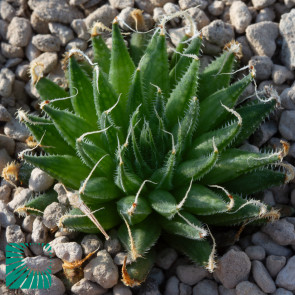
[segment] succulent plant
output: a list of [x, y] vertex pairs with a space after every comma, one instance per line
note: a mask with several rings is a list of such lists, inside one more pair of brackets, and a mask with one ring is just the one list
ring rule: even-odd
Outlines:
[[[176, 49], [172, 56], [168, 58], [165, 31], [166, 18], [152, 33], [134, 32], [130, 39], [130, 49], [126, 46], [116, 18], [112, 26], [112, 50], [108, 49], [99, 31], [102, 25], [95, 24], [92, 31], [93, 62], [79, 50], [70, 50], [64, 60], [69, 92], [41, 75], [42, 65], [38, 64], [32, 67], [32, 79], [42, 99], [40, 106], [45, 116], [41, 117], [20, 110], [18, 114], [21, 121], [25, 123], [35, 140], [35, 147], [42, 147], [44, 154], [22, 153], [25, 162], [46, 171], [65, 186], [72, 209], [60, 219], [58, 226], [86, 233], [101, 233], [108, 239], [107, 229], [118, 228], [118, 237], [125, 248], [131, 263], [126, 266], [126, 258], [122, 270], [124, 284], [132, 286], [137, 285], [144, 280], [153, 263], [155, 255], [153, 248], [160, 236], [171, 245], [211, 271], [216, 267], [214, 259], [216, 244], [208, 226], [228, 226], [278, 218], [279, 213], [259, 201], [247, 197], [270, 186], [283, 184], [293, 176], [292, 170], [281, 162], [287, 151], [289, 144], [282, 142], [282, 150], [260, 153], [237, 149], [258, 127], [263, 120], [274, 110], [278, 101], [273, 97], [264, 100], [260, 98], [249, 103], [238, 103], [239, 97], [255, 77], [255, 68], [249, 68], [249, 74], [240, 79], [232, 82], [241, 52], [240, 45], [234, 41], [226, 45], [222, 54], [201, 71], [198, 55], [202, 44], [202, 37], [191, 22], [190, 30]], [[28, 209], [40, 212], [55, 199], [53, 195], [47, 198], [43, 195], [26, 205]], [[140, 23], [142, 18], [139, 12], [135, 19]], [[284, 169], [275, 169], [279, 165]]]

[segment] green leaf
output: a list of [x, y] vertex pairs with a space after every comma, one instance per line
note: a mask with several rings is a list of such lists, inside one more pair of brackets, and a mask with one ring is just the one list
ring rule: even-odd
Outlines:
[[175, 52], [173, 52], [172, 57], [170, 63], [170, 69], [173, 69], [180, 59], [181, 57], [182, 56], [178, 53], [183, 53], [186, 48], [188, 47], [189, 43], [184, 41], [187, 41], [189, 37], [186, 33], [178, 44], [175, 49]]
[[105, 43], [101, 36], [95, 36], [91, 38], [93, 50], [93, 55], [94, 63], [97, 63], [102, 71], [107, 74], [109, 73], [110, 63], [111, 53], [109, 49]]
[[89, 175], [90, 170], [87, 166], [83, 164], [79, 158], [67, 155], [43, 156], [34, 156], [24, 155], [24, 159], [29, 163], [47, 172], [48, 174], [57, 179], [65, 185], [70, 187], [74, 189], [78, 189], [80, 187], [80, 183]]
[[95, 127], [98, 119], [96, 113], [93, 94], [92, 83], [87, 74], [83, 71], [74, 57], [70, 57], [69, 62], [69, 85], [71, 96], [75, 96], [72, 99], [72, 104], [76, 114], [87, 121], [89, 125]]
[[[218, 212], [223, 212], [228, 210], [227, 205], [223, 198], [208, 188], [202, 185], [198, 184], [193, 184], [189, 192], [186, 200], [183, 206], [185, 210], [193, 214], [205, 216], [203, 215], [211, 215]], [[174, 192], [175, 197], [179, 202], [183, 199], [187, 192], [187, 188], [182, 188]]]
[[126, 196], [128, 197], [121, 198], [117, 203], [117, 209], [120, 214], [122, 214], [130, 225], [134, 225], [139, 223], [145, 219], [146, 217], [152, 213], [152, 211], [150, 206], [146, 200], [142, 198], [139, 198], [135, 209], [133, 214], [129, 214], [128, 210], [133, 207], [133, 204], [135, 200], [135, 196]]
[[148, 33], [136, 33], [136, 32], [132, 34], [130, 41], [130, 54], [132, 58], [135, 65], [137, 65], [144, 54], [150, 38], [150, 34]]

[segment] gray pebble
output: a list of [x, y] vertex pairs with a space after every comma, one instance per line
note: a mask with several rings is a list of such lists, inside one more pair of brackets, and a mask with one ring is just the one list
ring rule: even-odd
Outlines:
[[53, 184], [54, 182], [54, 178], [49, 175], [45, 172], [38, 168], [34, 168], [31, 173], [31, 175], [29, 181], [29, 188], [32, 190], [36, 192], [40, 192], [48, 190]]
[[276, 45], [275, 40], [278, 36], [279, 30], [278, 31], [278, 26], [277, 24], [273, 22], [265, 21], [266, 22], [262, 22], [248, 26], [246, 30], [246, 36], [249, 43], [253, 51], [256, 55], [272, 57], [276, 49]]
[[182, 283], [180, 283], [179, 286], [179, 295], [191, 295], [192, 293], [192, 287], [186, 284]]
[[87, 47], [87, 42], [84, 40], [77, 38], [74, 39], [69, 42], [68, 43], [65, 48], [66, 51], [70, 51], [72, 49], [77, 49], [75, 48], [82, 50], [80, 51], [84, 51], [86, 50], [88, 46]]
[[254, 8], [259, 9], [261, 9], [267, 7], [271, 5], [276, 1], [274, 0], [252, 0], [252, 1]]
[[14, 46], [8, 43], [2, 42], [1, 45], [1, 52], [4, 57], [9, 59], [14, 58], [23, 58], [24, 54], [22, 47], [20, 47]]
[[39, 50], [45, 52], [55, 52], [60, 50], [60, 41], [58, 37], [48, 34], [38, 34], [32, 37], [32, 44]]
[[127, 7], [123, 9], [118, 16], [119, 22], [120, 27], [122, 27], [124, 31], [125, 30], [129, 31], [130, 29], [127, 27], [135, 28], [135, 22], [132, 16], [131, 17], [131, 12], [135, 10], [136, 9], [131, 7]]
[[4, 66], [7, 68], [12, 68], [20, 64], [23, 60], [22, 58], [12, 58], [8, 59]]
[[119, 283], [113, 287], [113, 295], [132, 295], [132, 292], [129, 287], [128, 287], [121, 283]]
[[58, 57], [56, 52], [46, 52], [42, 54], [38, 56], [38, 57], [31, 61], [31, 65], [38, 63], [40, 63], [44, 65], [43, 72], [44, 74], [48, 74], [49, 73], [57, 66], [58, 62]]
[[6, 237], [7, 243], [24, 243], [25, 241], [25, 236], [21, 229], [19, 225], [8, 225], [6, 229]]
[[260, 10], [259, 14], [257, 16], [255, 21], [256, 23], [266, 21], [273, 21], [275, 18], [275, 13], [273, 9], [269, 7], [267, 7], [265, 8]]
[[166, 248], [157, 254], [156, 263], [158, 266], [165, 270], [169, 269], [171, 266], [176, 260], [178, 256], [177, 252], [172, 248]]
[[30, 134], [30, 133], [24, 124], [21, 124], [18, 120], [14, 119], [11, 120], [5, 124], [4, 129], [4, 134], [16, 140], [21, 141], [25, 141]]
[[156, 7], [149, 1], [135, 0], [135, 3], [138, 8], [152, 15], [153, 13], [153, 9]]
[[176, 46], [177, 46], [184, 36], [185, 34], [185, 29], [183, 28], [172, 28], [174, 29], [169, 29], [169, 32], [168, 30], [171, 40], [171, 42]]
[[208, 1], [204, 0], [179, 0], [179, 5], [182, 10], [185, 10], [194, 7], [198, 7], [202, 10], [205, 10], [208, 5]]
[[266, 293], [273, 293], [276, 289], [275, 283], [274, 282], [264, 265], [260, 261], [256, 260], [255, 259], [252, 263], [252, 271], [253, 277], [257, 285]]
[[7, 32], [7, 38], [10, 44], [14, 45], [15, 46], [24, 47], [28, 44], [32, 34], [32, 29], [29, 20], [19, 17], [14, 17], [11, 21], [8, 27]]
[[[73, 39], [74, 39], [74, 34], [71, 28], [68, 27], [64, 25], [57, 23], [49, 23], [49, 29], [51, 33], [58, 37], [62, 46], [64, 46], [70, 41]], [[47, 49], [46, 51], [48, 51]]]
[[207, 26], [202, 29], [203, 36], [207, 39], [207, 41], [218, 46], [222, 47], [227, 43], [234, 39], [234, 31], [231, 25], [225, 23], [221, 20], [216, 20], [212, 22]]
[[123, 9], [129, 7], [133, 7], [134, 5], [134, 0], [109, 0], [110, 3], [113, 8], [122, 10]]
[[276, 280], [276, 285], [280, 287], [284, 288], [291, 291], [295, 291], [295, 255], [288, 260], [288, 261], [286, 265], [278, 274]]
[[42, 19], [40, 19], [35, 11], [33, 11], [33, 13], [31, 15], [30, 21], [33, 29], [36, 33], [41, 34], [48, 34], [49, 32], [48, 21], [46, 21]]
[[236, 295], [236, 290], [234, 289], [228, 289], [226, 288], [222, 285], [220, 285], [219, 288], [219, 294], [222, 295]]
[[70, 0], [69, 3], [70, 5], [74, 6], [78, 6], [83, 4], [89, 0]]
[[250, 25], [252, 18], [251, 14], [247, 6], [244, 2], [240, 1], [234, 1], [229, 10], [231, 24], [233, 25], [237, 33], [244, 33], [248, 25]]
[[38, 50], [32, 43], [32, 41], [30, 41], [28, 45], [26, 47], [25, 54], [28, 60], [31, 61], [37, 58], [41, 53], [42, 52]]
[[193, 295], [209, 295], [207, 294], [214, 295], [218, 295], [218, 286], [216, 282], [211, 280], [205, 279], [198, 283], [193, 289]]
[[87, 28], [83, 19], [74, 19], [71, 23], [71, 27], [75, 32], [76, 33], [78, 38], [86, 41], [89, 40], [90, 36], [89, 31], [88, 33]]
[[260, 246], [248, 246], [245, 250], [245, 252], [251, 260], [263, 260], [265, 257], [265, 249]]
[[241, 60], [246, 65], [251, 58], [254, 55], [250, 46], [247, 40], [246, 36], [241, 36], [236, 39], [242, 46], [242, 52], [243, 56]]
[[3, 37], [1, 38], [5, 40], [7, 39], [7, 35], [8, 23], [5, 21], [1, 19], [0, 20], [0, 37]]
[[286, 263], [286, 257], [282, 256], [279, 256], [271, 255], [267, 257], [266, 262], [266, 267], [268, 271], [272, 278], [275, 278], [280, 271], [285, 265]]
[[273, 121], [268, 121], [264, 123], [263, 123], [255, 132], [253, 135], [253, 144], [256, 146], [260, 147], [264, 144], [277, 133], [278, 129], [277, 127], [277, 123]]
[[276, 65], [273, 65], [272, 74], [272, 78], [275, 84], [276, 84], [280, 85], [284, 83], [288, 80], [293, 80], [295, 76], [294, 76], [293, 72], [288, 69], [288, 68], [284, 66], [278, 65], [274, 64]]
[[272, 295], [293, 295], [293, 294], [292, 292], [282, 288], [278, 288]]
[[103, 248], [103, 244], [101, 240], [95, 235], [85, 235], [82, 240], [81, 243], [82, 248], [85, 255], [87, 255], [92, 252], [98, 249], [100, 250]]
[[38, 5], [34, 11], [34, 12], [38, 18], [44, 21], [49, 22], [56, 22], [66, 24], [70, 24], [73, 20], [74, 19], [79, 19], [83, 17], [83, 14], [76, 7], [68, 5], [67, 3], [49, 3], [45, 2]]
[[23, 219], [22, 224], [22, 229], [26, 232], [31, 233], [33, 229], [33, 223], [35, 219], [35, 216], [32, 215], [28, 215]]
[[48, 232], [47, 228], [43, 225], [42, 218], [43, 217], [37, 216], [33, 223], [32, 236], [31, 235], [32, 242], [37, 243], [45, 243], [47, 239], [48, 233]]
[[156, 7], [162, 7], [168, 2], [173, 2], [170, 0], [150, 0], [151, 3]]
[[84, 271], [84, 275], [85, 279], [88, 279], [99, 284], [100, 285], [104, 288], [111, 288], [115, 285], [117, 284], [119, 278], [118, 267], [114, 264], [112, 259], [111, 257], [106, 250], [103, 250], [98, 252], [97, 257], [93, 259], [85, 266]]
[[4, 260], [5, 260], [6, 256], [5, 258], [5, 254], [3, 250], [2, 252], [0, 249], [0, 262]]
[[51, 262], [49, 258], [41, 256], [37, 256], [33, 257], [26, 257], [24, 260], [25, 263], [28, 268], [33, 270], [36, 271], [46, 271], [50, 266]]
[[180, 281], [191, 286], [194, 285], [203, 279], [208, 276], [209, 272], [202, 267], [195, 264], [196, 265], [178, 265], [176, 269], [176, 273]]
[[[114, 258], [114, 262], [115, 264], [120, 266], [123, 265], [124, 260], [126, 255], [128, 255], [124, 252], [120, 252], [116, 254]], [[127, 262], [126, 262], [127, 264], [131, 262], [130, 258], [131, 257], [127, 256]]]
[[67, 243], [60, 243], [55, 245], [54, 248], [54, 249], [56, 256], [64, 261], [70, 262], [74, 262], [78, 260], [81, 260], [82, 256], [82, 249], [80, 245], [78, 243], [74, 242], [71, 242]]
[[62, 243], [66, 243], [70, 241], [69, 240], [68, 237], [64, 236], [60, 236], [51, 241], [49, 244], [44, 246], [43, 249], [44, 255], [48, 256], [52, 256], [52, 257], [56, 256], [55, 250], [55, 245]]
[[0, 16], [2, 19], [7, 21], [10, 22], [15, 15], [16, 14], [15, 10], [12, 5], [11, 5], [7, 2], [6, 1], [2, 1], [0, 4]]
[[[166, 15], [172, 15], [180, 11], [180, 9], [179, 5], [169, 2], [163, 6], [164, 11]], [[180, 24], [181, 20], [180, 18], [175, 18], [170, 21], [170, 24], [174, 27], [178, 26]]]
[[236, 294], [239, 295], [267, 295], [259, 289], [256, 285], [248, 281], [244, 281], [240, 283], [236, 286]]
[[11, 114], [10, 114], [4, 106], [0, 104], [0, 122], [7, 122], [11, 120], [12, 118]]
[[[277, 187], [273, 187], [269, 189], [273, 192], [276, 203], [283, 204], [288, 204], [289, 202], [289, 187], [287, 183], [286, 185]], [[280, 142], [279, 144], [275, 145], [275, 147], [281, 148], [282, 146]]]
[[10, 189], [9, 185], [5, 184], [0, 186], [0, 201], [2, 201], [2, 202], [7, 204], [9, 202], [11, 193], [11, 187]]
[[219, 261], [219, 268], [214, 272], [217, 277], [226, 288], [231, 289], [235, 287], [238, 283], [247, 279], [250, 272], [251, 264], [250, 260], [244, 252], [240, 251], [231, 250], [224, 254]]
[[252, 235], [252, 240], [253, 244], [262, 246], [265, 250], [268, 255], [286, 256], [290, 256], [292, 252], [291, 251], [291, 250], [285, 247], [279, 245], [274, 242], [269, 236], [264, 233], [260, 232], [257, 232]]
[[287, 139], [288, 140], [295, 140], [295, 129], [293, 128], [295, 123], [295, 111], [291, 110], [286, 110], [282, 112], [280, 119], [279, 126], [279, 130], [283, 138]]
[[12, 92], [12, 89], [15, 78], [15, 74], [10, 70], [6, 68], [2, 68], [0, 72], [0, 95], [3, 96], [10, 96]]
[[71, 292], [78, 295], [100, 295], [105, 294], [107, 290], [103, 288], [97, 284], [84, 278], [78, 282], [71, 287]]
[[295, 86], [294, 84], [291, 88], [287, 88], [282, 92], [280, 96], [281, 98], [281, 103], [283, 107], [284, 108], [290, 110], [295, 110]]
[[13, 199], [7, 205], [7, 206], [9, 209], [9, 210], [13, 211], [18, 208], [24, 205], [32, 198], [32, 191], [29, 189], [27, 189], [19, 187], [18, 189], [14, 191]]
[[51, 266], [52, 274], [55, 274], [62, 270], [63, 268], [62, 266], [63, 264], [62, 260], [58, 258], [53, 258], [55, 259], [50, 259], [51, 262]]
[[270, 190], [266, 190], [265, 192], [264, 190], [263, 197], [263, 202], [268, 205], [272, 207], [276, 205], [275, 199], [272, 191]]
[[208, 10], [211, 15], [215, 16], [219, 16], [223, 13], [224, 9], [224, 3], [222, 1], [216, 0], [218, 1], [215, 1], [208, 6]]
[[14, 215], [11, 211], [9, 211], [6, 205], [1, 200], [0, 202], [0, 223], [2, 227], [6, 228], [7, 226], [15, 224], [16, 222]]
[[114, 255], [121, 251], [121, 244], [118, 238], [114, 237], [113, 239], [111, 236], [111, 239], [105, 241], [104, 246], [104, 247], [109, 254]]
[[17, 78], [18, 78], [26, 82], [30, 80], [30, 77], [28, 72], [29, 70], [29, 64], [27, 63], [21, 63], [16, 69], [15, 73]]
[[59, 221], [61, 217], [65, 214], [66, 208], [64, 205], [60, 204], [57, 202], [53, 202], [45, 208], [43, 215], [43, 222], [46, 227], [50, 229], [52, 229], [58, 226]]
[[172, 276], [167, 280], [165, 288], [164, 295], [179, 295], [179, 281], [177, 277], [176, 276]]
[[107, 26], [109, 26], [115, 17], [118, 13], [116, 9], [113, 8], [109, 5], [106, 4], [98, 8], [90, 14], [84, 19], [86, 26], [89, 29], [91, 29], [94, 22], [96, 21], [101, 22]]
[[22, 292], [26, 295], [64, 295], [66, 290], [64, 285], [60, 279], [53, 275], [51, 275], [51, 285], [49, 289], [22, 289]]
[[265, 80], [269, 78], [271, 76], [272, 72], [273, 63], [271, 59], [267, 56], [253, 56], [249, 62], [249, 66], [254, 66], [256, 73], [256, 79], [261, 80]]
[[[159, 285], [160, 285], [164, 282], [165, 278], [164, 274], [161, 268], [153, 267], [148, 275], [147, 280], [147, 281], [151, 281], [156, 284]], [[128, 258], [127, 260], [127, 265], [128, 263]]]
[[154, 7], [153, 16], [153, 20], [157, 23], [159, 23], [165, 14], [165, 13], [164, 9], [160, 7], [156, 7], [155, 9]]
[[[193, 8], [189, 8], [187, 11], [191, 16], [196, 23], [198, 31], [199, 30], [200, 30], [206, 26], [210, 24], [210, 20], [206, 14], [201, 8], [197, 7], [191, 7]], [[189, 25], [188, 24], [185, 20], [184, 23], [185, 25]]]

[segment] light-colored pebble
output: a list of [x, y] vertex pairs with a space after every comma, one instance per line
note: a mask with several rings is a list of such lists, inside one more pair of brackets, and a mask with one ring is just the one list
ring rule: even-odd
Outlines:
[[56, 256], [55, 251], [55, 245], [62, 243], [65, 243], [69, 242], [69, 241], [68, 237], [64, 236], [61, 236], [56, 238], [43, 247], [43, 249], [44, 255], [48, 256], [52, 256], [52, 257]]
[[255, 21], [256, 23], [266, 21], [273, 21], [275, 18], [275, 13], [273, 9], [269, 7], [267, 7], [265, 8], [260, 10], [259, 14], [257, 16]]
[[272, 60], [267, 56], [253, 56], [249, 62], [249, 66], [254, 66], [256, 73], [256, 79], [261, 80], [266, 80], [271, 76], [273, 64]]
[[11, 191], [11, 189], [9, 185], [5, 184], [0, 186], [0, 201], [2, 201], [4, 203], [8, 203], [10, 199]]
[[86, 41], [89, 40], [90, 36], [89, 31], [88, 33], [87, 28], [83, 19], [74, 19], [71, 23], [71, 27], [75, 32], [76, 33], [78, 38]]
[[1, 226], [5, 228], [10, 225], [12, 225], [16, 223], [16, 220], [13, 213], [12, 212], [8, 210], [7, 206], [1, 200], [0, 203], [0, 222]]
[[276, 65], [273, 65], [272, 74], [272, 78], [275, 84], [276, 84], [280, 85], [284, 83], [288, 80], [293, 80], [294, 78], [294, 73], [288, 69], [288, 68], [284, 66], [278, 65], [274, 64]]
[[2, 68], [0, 72], [0, 95], [3, 96], [10, 96], [12, 92], [12, 89], [15, 78], [15, 74], [10, 70], [6, 68]]
[[240, 283], [236, 286], [236, 295], [266, 295], [265, 293], [261, 291], [258, 286], [248, 281], [244, 281]]
[[276, 285], [280, 287], [284, 288], [291, 291], [295, 291], [295, 255], [288, 260], [288, 261], [286, 265], [278, 274], [276, 280]]
[[[71, 28], [68, 27], [64, 25], [57, 23], [49, 23], [49, 29], [52, 35], [53, 34], [60, 39], [60, 43], [63, 47], [64, 46], [70, 41], [73, 39], [74, 39], [74, 34]], [[47, 49], [46, 51], [48, 51]]]
[[25, 236], [23, 232], [21, 231], [21, 227], [18, 225], [10, 225], [6, 227], [6, 237], [7, 243], [24, 243], [25, 241]]
[[204, 269], [204, 268], [197, 265], [178, 265], [176, 269], [176, 273], [180, 281], [191, 286], [194, 285], [203, 279], [208, 276], [208, 271]]
[[207, 294], [214, 295], [218, 295], [218, 286], [216, 282], [211, 280], [205, 279], [198, 283], [193, 289], [193, 295], [209, 295]]
[[26, 232], [31, 233], [33, 229], [33, 223], [35, 219], [35, 216], [32, 215], [28, 215], [23, 219], [22, 224], [22, 229]]
[[48, 232], [47, 228], [43, 225], [42, 218], [43, 217], [37, 216], [33, 223], [32, 235], [31, 238], [32, 238], [32, 242], [39, 243], [45, 243], [47, 239], [48, 233]]
[[20, 47], [14, 46], [8, 43], [2, 42], [1, 43], [1, 51], [2, 55], [6, 58], [23, 58], [24, 54], [22, 47]]
[[271, 295], [293, 295], [293, 294], [292, 292], [287, 290], [283, 288], [279, 288]]
[[65, 214], [66, 208], [64, 205], [60, 204], [57, 202], [53, 202], [45, 208], [43, 215], [43, 221], [44, 225], [50, 229], [52, 229], [58, 226], [59, 221], [61, 217]]
[[11, 114], [10, 114], [4, 106], [0, 104], [0, 121], [3, 122], [7, 122], [11, 120], [12, 118]]
[[277, 123], [274, 121], [268, 121], [264, 123], [255, 131], [255, 132], [253, 135], [253, 144], [258, 147], [260, 147], [264, 144], [277, 133], [278, 129], [277, 127]]
[[179, 0], [179, 5], [182, 10], [185, 10], [194, 7], [198, 7], [202, 10], [205, 10], [208, 5], [208, 1], [204, 0]]
[[82, 259], [82, 249], [80, 245], [78, 243], [74, 242], [70, 242], [68, 243], [60, 243], [55, 245], [54, 248], [54, 249], [56, 256], [64, 261], [70, 262], [74, 262]]
[[223, 1], [222, 1], [216, 0], [218, 1], [215, 1], [208, 6], [208, 10], [210, 14], [215, 16], [219, 16], [223, 13], [224, 9], [224, 5]]
[[261, 9], [267, 7], [271, 5], [276, 1], [274, 0], [252, 0], [252, 1], [254, 8], [259, 9]]
[[287, 139], [288, 140], [295, 140], [295, 129], [293, 128], [295, 123], [295, 111], [291, 110], [286, 110], [282, 112], [280, 119], [279, 126], [279, 130], [283, 138]]
[[247, 6], [244, 2], [240, 1], [234, 1], [229, 10], [231, 24], [233, 25], [237, 33], [244, 33], [248, 25], [250, 25], [252, 18], [251, 14]]
[[121, 10], [128, 7], [133, 7], [134, 5], [134, 0], [109, 0], [110, 3], [112, 7], [116, 8], [114, 9], [119, 9]]
[[245, 252], [251, 260], [259, 260], [259, 261], [264, 259], [265, 257], [265, 249], [260, 246], [248, 246], [245, 250]]
[[31, 65], [33, 65], [37, 63], [40, 63], [44, 65], [43, 72], [45, 74], [47, 74], [51, 72], [57, 65], [58, 61], [58, 57], [56, 52], [46, 52], [42, 54], [38, 56], [38, 57], [31, 61]]
[[285, 266], [286, 262], [286, 258], [285, 256], [281, 256], [269, 255], [266, 259], [266, 267], [268, 271], [272, 278], [275, 278], [282, 268]]
[[103, 288], [97, 284], [91, 281], [84, 278], [78, 282], [71, 287], [71, 292], [78, 295], [100, 295], [105, 294], [107, 290]]
[[10, 44], [11, 44], [15, 46], [24, 47], [28, 44], [30, 39], [32, 35], [32, 29], [29, 20], [19, 17], [14, 17], [11, 21], [8, 27], [7, 32], [7, 38]]
[[2, 19], [7, 21], [10, 22], [14, 16], [15, 16], [16, 12], [12, 5], [11, 5], [7, 2], [6, 1], [2, 1], [0, 5], [0, 15]]
[[118, 238], [115, 237], [105, 241], [104, 246], [104, 247], [109, 254], [114, 255], [121, 251], [121, 244]]
[[60, 50], [60, 39], [57, 37], [53, 35], [47, 34], [38, 34], [32, 37], [32, 44], [39, 50], [45, 52], [56, 52]]
[[87, 48], [87, 42], [84, 40], [77, 38], [74, 39], [67, 43], [66, 47], [65, 48], [66, 51], [70, 51], [72, 49], [80, 49], [81, 51], [85, 51]]
[[28, 130], [25, 125], [20, 123], [18, 120], [14, 119], [11, 120], [5, 124], [4, 129], [4, 134], [16, 140], [21, 141], [25, 141], [30, 134]]
[[9, 209], [9, 210], [13, 211], [18, 208], [22, 206], [32, 198], [32, 192], [30, 189], [26, 188], [21, 188], [21, 187], [14, 191], [13, 199], [7, 205], [7, 206]]
[[39, 192], [45, 191], [50, 188], [53, 184], [54, 182], [54, 178], [53, 178], [45, 172], [38, 168], [34, 168], [31, 173], [31, 175], [29, 181], [29, 187], [32, 191]]
[[128, 287], [121, 283], [119, 283], [113, 287], [113, 295], [132, 295], [132, 292], [129, 287]]
[[82, 240], [81, 243], [82, 248], [85, 255], [87, 255], [94, 251], [98, 249], [100, 250], [103, 248], [103, 244], [101, 240], [95, 235], [85, 235]]
[[[189, 8], [187, 11], [191, 16], [196, 23], [198, 31], [199, 30], [200, 30], [206, 26], [210, 24], [210, 20], [209, 19], [205, 12], [198, 7], [191, 7], [193, 8]], [[189, 24], [187, 22], [183, 22], [187, 25]]]
[[261, 289], [263, 291], [266, 293], [271, 293], [275, 292], [276, 288], [275, 284], [273, 280], [265, 267], [261, 261], [255, 260], [252, 263], [252, 271], [253, 277], [256, 283]]

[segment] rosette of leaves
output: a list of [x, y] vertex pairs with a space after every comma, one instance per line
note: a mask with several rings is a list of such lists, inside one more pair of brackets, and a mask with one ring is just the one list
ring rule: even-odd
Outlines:
[[[41, 154], [23, 153], [25, 161], [45, 171], [62, 183], [72, 197], [72, 210], [60, 220], [60, 226], [86, 233], [103, 232], [108, 239], [106, 231], [114, 227], [118, 228], [118, 237], [128, 253], [131, 263], [123, 266], [123, 279], [126, 285], [134, 286], [144, 280], [153, 263], [154, 255], [153, 247], [161, 235], [171, 245], [211, 271], [214, 267], [215, 243], [208, 226], [229, 226], [257, 220], [277, 218], [278, 213], [257, 200], [246, 198], [251, 194], [275, 185], [284, 184], [290, 177], [288, 170], [271, 168], [286, 155], [287, 144], [283, 143], [282, 150], [265, 153], [258, 153], [237, 149], [257, 129], [260, 124], [275, 108], [277, 102], [274, 98], [266, 101], [257, 100], [236, 107], [239, 97], [254, 78], [254, 69], [241, 79], [233, 82], [231, 73], [235, 70], [240, 52], [239, 44], [233, 41], [225, 47], [224, 52], [201, 71], [198, 57], [203, 38], [195, 33], [186, 35], [171, 58], [168, 58], [164, 24], [155, 29], [152, 34], [134, 33], [130, 39], [130, 48], [126, 46], [116, 19], [112, 26], [112, 50], [108, 49], [101, 35], [95, 29], [92, 34], [93, 62], [79, 50], [70, 51], [65, 61], [69, 92], [33, 71], [34, 83], [42, 99], [41, 108], [46, 115], [42, 117], [20, 111], [19, 115], [45, 153]], [[42, 208], [53, 200], [42, 197]]]

